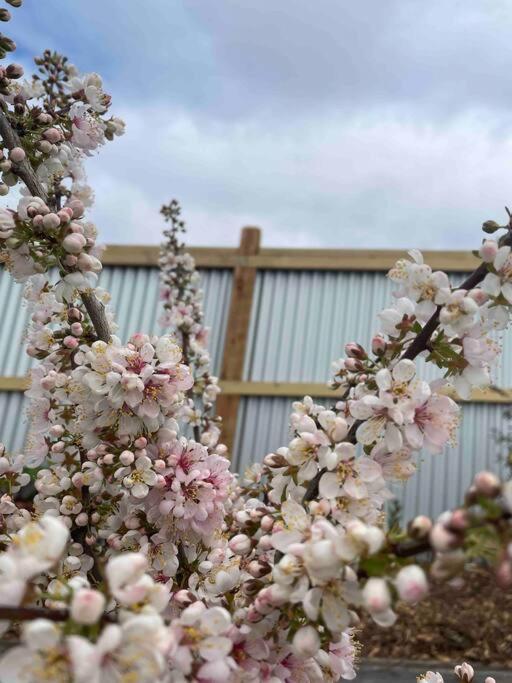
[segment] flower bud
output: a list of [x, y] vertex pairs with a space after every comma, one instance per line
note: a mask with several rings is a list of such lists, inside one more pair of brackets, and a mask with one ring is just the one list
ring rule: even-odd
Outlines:
[[43, 137], [50, 143], [55, 144], [61, 141], [62, 135], [59, 129], [53, 127], [48, 129], [43, 133]]
[[386, 610], [390, 607], [391, 601], [391, 596], [386, 581], [380, 578], [371, 578], [367, 580], [362, 592], [363, 601], [366, 608], [371, 612], [381, 612]]
[[460, 540], [457, 535], [448, 530], [442, 523], [436, 523], [433, 527], [430, 533], [430, 542], [435, 551], [443, 552], [455, 548], [459, 544]]
[[474, 670], [472, 666], [464, 662], [462, 665], [455, 666], [454, 671], [455, 675], [464, 683], [471, 683], [474, 678]]
[[266, 575], [271, 571], [271, 567], [268, 563], [261, 560], [254, 560], [249, 563], [247, 568], [248, 572], [255, 578], [261, 578]]
[[17, 79], [22, 77], [24, 73], [24, 69], [21, 65], [16, 63], [12, 63], [7, 66], [6, 71], [6, 76], [11, 79]]
[[487, 471], [483, 471], [475, 475], [473, 482], [474, 485], [478, 494], [489, 498], [493, 498], [499, 495], [501, 488], [501, 483], [498, 477], [492, 473]]
[[9, 187], [4, 183], [0, 182], [0, 196], [5, 196], [7, 195], [9, 191]]
[[348, 371], [353, 373], [355, 372], [359, 372], [365, 369], [361, 361], [355, 358], [347, 358], [345, 361], [345, 366]]
[[496, 241], [489, 239], [485, 239], [482, 244], [479, 250], [480, 256], [484, 262], [489, 263], [493, 262], [497, 254], [498, 250], [498, 245]]
[[68, 348], [71, 349], [76, 349], [79, 345], [79, 341], [75, 338], [77, 337], [70, 336], [66, 336], [63, 340], [63, 345]]
[[398, 592], [401, 599], [409, 603], [416, 603], [425, 597], [428, 592], [428, 583], [425, 573], [422, 568], [417, 565], [410, 565], [401, 569], [398, 573], [395, 579], [395, 584]]
[[39, 150], [40, 151], [44, 154], [49, 154], [52, 150], [52, 143], [47, 140], [41, 140], [38, 144], [37, 146]]
[[71, 324], [70, 329], [72, 334], [76, 337], [80, 337], [83, 333], [83, 328], [81, 324], [82, 323], [76, 322]]
[[77, 526], [86, 526], [88, 523], [88, 517], [87, 513], [83, 512], [82, 512], [75, 517], [75, 522]]
[[196, 599], [192, 593], [185, 589], [183, 589], [176, 592], [173, 596], [173, 601], [177, 603], [180, 607], [185, 608], [196, 602]]
[[345, 352], [348, 357], [357, 359], [364, 360], [368, 357], [363, 347], [359, 344], [355, 342], [350, 342], [345, 345]]
[[236, 534], [229, 542], [229, 547], [236, 555], [240, 555], [242, 556], [247, 554], [251, 551], [252, 545], [252, 541], [247, 535], [243, 534]]
[[60, 226], [60, 219], [57, 214], [52, 212], [53, 213], [49, 213], [42, 218], [42, 223], [45, 229], [50, 230], [55, 229]]
[[79, 322], [83, 320], [83, 315], [79, 309], [75, 307], [71, 307], [67, 310], [67, 314], [68, 322], [72, 323], [73, 321], [77, 321]]
[[309, 658], [314, 656], [318, 651], [320, 647], [320, 639], [317, 630], [312, 626], [303, 626], [295, 634], [292, 641], [292, 649], [297, 656], [304, 658]]
[[85, 208], [83, 202], [77, 199], [73, 199], [68, 202], [67, 206], [72, 210], [72, 214], [74, 219], [80, 218], [84, 214]]
[[415, 539], [419, 539], [426, 538], [430, 532], [433, 526], [432, 522], [430, 518], [424, 515], [419, 515], [409, 522], [408, 528], [408, 532], [411, 537]]
[[13, 7], [17, 8], [21, 7], [22, 3], [22, 0], [5, 0], [7, 3]]
[[25, 151], [20, 147], [15, 147], [11, 149], [9, 153], [9, 157], [12, 162], [17, 164], [22, 162], [26, 157]]
[[469, 519], [467, 510], [463, 509], [457, 509], [451, 512], [450, 516], [445, 523], [445, 526], [447, 529], [456, 533], [465, 531], [469, 525]]
[[387, 345], [384, 337], [380, 335], [375, 335], [372, 339], [371, 345], [373, 354], [378, 355], [382, 355], [386, 350]]
[[5, 160], [5, 159], [0, 162], [0, 170], [4, 173], [6, 173], [10, 171], [12, 167], [12, 162], [9, 160]]
[[135, 458], [134, 453], [128, 450], [126, 450], [121, 453], [119, 457], [120, 461], [123, 465], [127, 466], [131, 465], [134, 461]]
[[65, 237], [62, 243], [63, 248], [69, 253], [74, 254], [80, 253], [85, 246], [86, 242], [84, 236], [78, 233], [72, 233]]
[[288, 464], [286, 460], [281, 454], [275, 453], [270, 453], [264, 457], [263, 462], [267, 466], [273, 468], [277, 468], [284, 467]]
[[95, 624], [100, 618], [104, 610], [106, 602], [104, 595], [97, 590], [82, 588], [74, 593], [70, 607], [70, 616], [76, 623], [90, 625]]

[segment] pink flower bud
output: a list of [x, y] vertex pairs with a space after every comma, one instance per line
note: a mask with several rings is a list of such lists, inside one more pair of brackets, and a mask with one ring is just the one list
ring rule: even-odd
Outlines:
[[496, 683], [496, 680], [492, 677], [486, 677], [484, 683]]
[[194, 603], [196, 600], [193, 594], [189, 590], [183, 589], [176, 592], [173, 596], [173, 601], [177, 603], [180, 607], [184, 608]]
[[67, 313], [68, 321], [71, 322], [75, 321], [79, 321], [79, 322], [83, 320], [83, 315], [79, 309], [74, 307], [72, 307], [68, 309]]
[[147, 445], [147, 439], [144, 437], [138, 437], [134, 442], [134, 444], [135, 448], [140, 449], [145, 448]]
[[64, 434], [65, 430], [63, 426], [61, 425], [52, 425], [49, 430], [50, 434], [55, 437], [59, 438], [60, 437]]
[[455, 665], [454, 672], [460, 680], [464, 683], [471, 683], [474, 678], [474, 670], [472, 666], [466, 663], [462, 663], [464, 664], [456, 666]]
[[272, 570], [269, 564], [260, 560], [252, 560], [248, 565], [247, 569], [250, 574], [255, 578], [260, 578], [268, 574]]
[[501, 483], [499, 478], [491, 472], [484, 471], [475, 475], [473, 483], [477, 491], [477, 493], [485, 497], [493, 498], [499, 495], [501, 488]]
[[491, 239], [485, 239], [482, 244], [480, 248], [479, 253], [481, 257], [484, 262], [489, 263], [493, 262], [497, 254], [498, 249], [498, 245], [496, 241]]
[[428, 583], [425, 573], [422, 568], [417, 565], [410, 565], [401, 569], [396, 576], [395, 583], [397, 590], [401, 599], [409, 603], [416, 603], [425, 597], [428, 592]]
[[83, 334], [83, 328], [80, 322], [74, 322], [70, 327], [71, 332], [74, 336], [79, 337]]
[[382, 355], [386, 349], [386, 341], [382, 335], [376, 334], [372, 340], [372, 352], [377, 356]]
[[292, 649], [296, 655], [302, 658], [310, 658], [317, 654], [320, 647], [320, 639], [317, 630], [312, 626], [302, 626], [295, 634], [292, 641]]
[[77, 257], [71, 254], [67, 254], [64, 258], [63, 261], [65, 265], [69, 267], [73, 267], [77, 265]]
[[367, 580], [362, 592], [363, 601], [366, 608], [371, 612], [382, 612], [388, 609], [391, 603], [391, 596], [386, 581], [380, 578], [371, 578]]
[[359, 372], [365, 369], [364, 368], [364, 367], [360, 360], [353, 358], [347, 358], [345, 361], [345, 365], [346, 369], [350, 372]]
[[49, 213], [43, 217], [42, 222], [43, 226], [48, 230], [53, 230], [60, 226], [60, 220], [59, 216], [55, 213]]
[[76, 525], [81, 526], [86, 526], [88, 523], [88, 516], [85, 512], [81, 512], [75, 519], [75, 521]]
[[128, 466], [132, 464], [134, 462], [135, 458], [134, 453], [128, 450], [126, 450], [121, 453], [119, 457], [120, 461], [123, 465]]
[[50, 154], [53, 148], [52, 143], [47, 140], [41, 140], [38, 144], [37, 146], [39, 150], [40, 151], [44, 154]]
[[9, 153], [9, 157], [12, 162], [17, 164], [22, 162], [26, 157], [25, 151], [20, 147], [15, 147], [11, 149]]
[[436, 523], [433, 527], [430, 533], [430, 542], [433, 548], [438, 551], [441, 552], [454, 548], [459, 544], [459, 539], [455, 534], [451, 532], [441, 523]]
[[65, 251], [72, 254], [76, 254], [80, 253], [85, 246], [86, 242], [85, 238], [81, 234], [77, 233], [73, 233], [66, 236], [63, 241], [62, 245]]
[[251, 551], [252, 545], [252, 541], [247, 535], [243, 534], [236, 534], [229, 542], [229, 547], [236, 555], [240, 555], [242, 556], [247, 554]]
[[74, 349], [78, 347], [79, 345], [79, 341], [75, 338], [77, 337], [70, 336], [66, 336], [63, 340], [63, 342], [64, 346], [70, 349]]
[[488, 301], [489, 295], [480, 288], [476, 288], [469, 291], [468, 296], [479, 306], [481, 306]]
[[114, 463], [114, 454], [110, 453], [107, 453], [101, 458], [102, 462], [102, 464], [111, 465]]
[[281, 455], [277, 453], [270, 453], [264, 457], [263, 462], [267, 467], [276, 468], [283, 467], [288, 464], [285, 458]]
[[62, 138], [62, 135], [59, 129], [53, 127], [48, 129], [43, 133], [43, 137], [48, 141], [53, 144], [60, 142]]
[[24, 73], [23, 67], [19, 64], [15, 63], [10, 63], [7, 67], [5, 71], [6, 75], [9, 79], [17, 79], [22, 77]]
[[426, 538], [430, 532], [432, 528], [432, 522], [430, 518], [424, 515], [420, 515], [411, 520], [408, 526], [408, 531], [409, 535], [413, 538], [418, 539]]
[[95, 624], [100, 618], [103, 613], [106, 603], [105, 596], [97, 590], [82, 588], [74, 592], [70, 607], [70, 616], [76, 623], [90, 625]]
[[465, 531], [469, 525], [468, 511], [464, 509], [457, 509], [452, 512], [449, 518], [445, 524], [446, 528], [452, 531], [457, 532]]
[[64, 209], [62, 209], [57, 212], [57, 215], [59, 218], [60, 223], [64, 225], [70, 222], [70, 213]]
[[267, 532], [271, 531], [274, 524], [274, 518], [269, 515], [264, 515], [261, 520], [260, 525], [263, 531]]
[[81, 200], [75, 199], [71, 199], [67, 205], [72, 211], [73, 218], [79, 218], [83, 215], [85, 210], [84, 205]]
[[69, 232], [72, 233], [78, 233], [82, 235], [84, 235], [84, 229], [82, 224], [78, 222], [74, 221], [73, 220], [68, 227]]
[[350, 342], [345, 345], [345, 352], [348, 357], [363, 360], [367, 358], [367, 355], [363, 347], [359, 344], [355, 342]]

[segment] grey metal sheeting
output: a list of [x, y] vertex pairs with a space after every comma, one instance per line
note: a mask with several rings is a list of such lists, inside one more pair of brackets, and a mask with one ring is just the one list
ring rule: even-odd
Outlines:
[[[243, 379], [255, 381], [322, 382], [329, 378], [331, 361], [343, 355], [344, 344], [352, 339], [368, 345], [374, 331], [378, 330], [377, 312], [391, 303], [393, 286], [381, 272], [259, 271], [257, 277]], [[491, 433], [501, 428], [504, 405], [470, 404], [463, 407], [463, 417], [458, 446], [439, 456], [421, 455], [418, 472], [405, 487], [396, 487], [407, 517], [417, 512], [436, 514], [458, 502], [473, 473], [485, 467], [500, 471], [499, 448]], [[134, 331], [158, 332], [158, 269], [142, 267], [106, 267], [99, 282], [112, 294], [112, 304], [119, 326], [118, 335], [124, 339]], [[234, 451], [234, 466], [238, 471], [289, 441], [288, 422], [292, 399], [280, 397], [250, 397], [241, 399], [237, 436]], [[3, 322], [0, 332], [0, 375], [24, 375], [30, 365], [21, 343], [27, 322], [27, 314], [21, 303], [21, 290], [2, 269], [0, 273], [0, 315]], [[206, 270], [202, 272], [207, 324], [212, 328], [210, 342], [214, 371], [219, 373], [231, 290], [231, 270]], [[22, 397], [20, 393], [0, 393], [0, 436], [11, 449], [19, 451], [24, 443]], [[503, 357], [494, 381], [500, 387], [512, 387], [512, 336], [505, 335]], [[438, 374], [430, 368], [422, 375], [429, 380]], [[462, 282], [463, 275], [457, 274], [452, 281]]]

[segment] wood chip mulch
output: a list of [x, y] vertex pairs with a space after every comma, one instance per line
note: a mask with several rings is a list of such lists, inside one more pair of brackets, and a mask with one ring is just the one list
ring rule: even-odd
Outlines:
[[475, 567], [465, 573], [462, 585], [441, 584], [433, 585], [429, 597], [415, 607], [402, 603], [397, 607], [398, 619], [392, 628], [381, 628], [368, 619], [363, 624], [358, 638], [362, 644], [361, 659], [370, 657], [417, 660], [434, 660], [442, 662], [458, 663], [467, 660], [512, 667], [512, 589], [505, 591], [497, 587], [491, 571]]

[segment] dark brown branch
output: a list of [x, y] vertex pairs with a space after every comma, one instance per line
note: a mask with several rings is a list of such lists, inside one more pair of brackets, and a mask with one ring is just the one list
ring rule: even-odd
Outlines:
[[[82, 293], [82, 299], [99, 339], [108, 342], [111, 335], [103, 304], [99, 301], [93, 293]], [[14, 165], [13, 170], [25, 184], [33, 196], [37, 196], [48, 203], [48, 195], [37, 177], [35, 171], [27, 158], [24, 161], [19, 164]], [[6, 147], [10, 150], [15, 147], [23, 147], [18, 133], [14, 129], [11, 124], [6, 113], [0, 107], [0, 134]]]
[[[25, 184], [33, 196], [38, 196], [46, 202], [48, 198], [47, 194], [39, 180], [33, 168], [27, 158], [24, 161], [13, 166], [13, 170], [21, 179]], [[13, 128], [5, 112], [0, 107], [0, 134], [6, 147], [10, 150], [16, 147], [23, 147], [17, 132]]]
[[82, 300], [99, 339], [108, 343], [111, 335], [109, 326], [105, 311], [105, 307], [97, 298], [93, 293], [87, 292], [82, 292], [81, 295]]
[[65, 621], [69, 618], [69, 613], [67, 609], [52, 609], [40, 607], [21, 607], [1, 606], [0, 604], [0, 620], [25, 621], [42, 618], [52, 621]]

